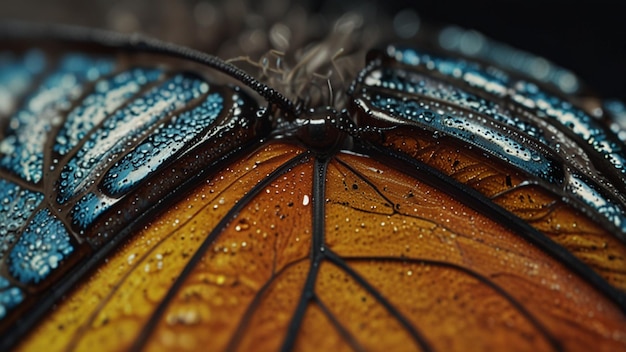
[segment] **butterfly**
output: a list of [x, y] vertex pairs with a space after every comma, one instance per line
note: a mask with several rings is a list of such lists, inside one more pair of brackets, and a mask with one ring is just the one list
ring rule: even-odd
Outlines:
[[[618, 103], [592, 109], [580, 105], [576, 76], [556, 66], [533, 72], [527, 67], [546, 62], [490, 41], [479, 51], [463, 51], [466, 32], [442, 31], [438, 48], [396, 43], [368, 53], [364, 64], [343, 92], [335, 89], [329, 77], [300, 70], [282, 71], [278, 54], [275, 66], [255, 62], [266, 82], [233, 64], [208, 54], [143, 37], [63, 27], [28, 27], [10, 25], [3, 29], [0, 63], [0, 219], [0, 325], [2, 349], [139, 349], [282, 350], [331, 349], [462, 350], [470, 349], [615, 350], [626, 348], [626, 222], [625, 157], [615, 118], [626, 110]], [[273, 87], [275, 76], [288, 76], [289, 86]]]

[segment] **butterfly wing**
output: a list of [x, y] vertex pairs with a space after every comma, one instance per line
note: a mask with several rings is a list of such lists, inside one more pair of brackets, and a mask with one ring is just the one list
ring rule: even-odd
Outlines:
[[558, 96], [522, 78], [513, 76], [497, 68], [409, 49], [390, 47], [389, 54], [396, 59], [388, 64], [373, 65], [372, 69], [364, 71], [360, 80], [364, 93], [357, 96], [361, 117], [370, 123], [381, 123], [382, 118], [402, 127], [391, 129], [383, 135], [385, 147], [413, 159], [419, 160], [474, 189], [549, 236], [599, 273], [615, 287], [625, 291], [624, 203], [623, 146], [602, 122]]
[[[269, 131], [266, 118], [262, 118], [261, 98], [252, 96], [233, 79], [216, 69], [166, 55], [134, 53], [128, 40], [102, 45], [93, 39], [69, 38], [52, 42], [8, 39], [3, 46], [0, 86], [4, 95], [0, 164], [1, 182], [4, 204], [1, 210], [2, 224], [1, 326], [4, 331], [27, 328], [78, 280], [122, 240], [137, 229], [174, 194], [194, 183], [194, 178], [216, 172], [225, 159], [253, 146]], [[101, 36], [101, 42], [112, 38]]]
[[[265, 100], [288, 108], [289, 103], [263, 89], [251, 78], [196, 64], [192, 55], [157, 55], [151, 45], [115, 51], [115, 70], [99, 75], [63, 109], [44, 132], [42, 181], [27, 180], [12, 168], [2, 172], [5, 182], [15, 182], [15, 204], [27, 203], [29, 191], [42, 199], [18, 225], [18, 242], [62, 231], [88, 252], [70, 251], [50, 276], [40, 276], [40, 282], [23, 283], [9, 275], [6, 280], [29, 290], [27, 297], [43, 307], [27, 311], [35, 303], [19, 303], [11, 309], [26, 311], [16, 327], [3, 327], [3, 340], [15, 331], [31, 330], [19, 349], [106, 349], [151, 348], [231, 350], [310, 349], [322, 346], [338, 350], [395, 349], [596, 349], [614, 350], [624, 347], [623, 245], [619, 223], [622, 208], [618, 144], [609, 136], [597, 145], [575, 135], [582, 125], [559, 125], [546, 118], [560, 103], [542, 112], [529, 108], [526, 100], [500, 96], [501, 88], [512, 89], [510, 84], [479, 80], [476, 67], [469, 83], [455, 76], [457, 60], [448, 60], [451, 76], [435, 62], [422, 66], [402, 61], [408, 54], [374, 58], [353, 86], [351, 111], [360, 127], [347, 150], [320, 154], [279, 133], [270, 135], [258, 112], [268, 112]], [[103, 83], [121, 73], [136, 77], [131, 69], [160, 70], [159, 77], [116, 106], [99, 114], [98, 93], [108, 97], [112, 83]], [[195, 134], [175, 124], [203, 118], [205, 110], [194, 111], [216, 91], [225, 106]], [[171, 94], [147, 96], [168, 78], [188, 83], [178, 93], [181, 105], [158, 104]], [[549, 144], [555, 138], [583, 156], [572, 160]], [[607, 206], [594, 208], [574, 185], [600, 198]], [[35, 327], [34, 323], [62, 293], [68, 296]], [[81, 122], [69, 117], [82, 108], [90, 117]], [[7, 119], [4, 138], [13, 141], [13, 125]], [[37, 224], [49, 232], [23, 235]], [[80, 272], [100, 263], [84, 280]], [[137, 102], [155, 112], [146, 114], [132, 103]], [[24, 93], [12, 88], [16, 103]], [[22, 111], [22, 102], [7, 110]], [[74, 127], [88, 125], [83, 134]], [[228, 98], [235, 93], [244, 103]], [[244, 86], [257, 91], [245, 95]]]

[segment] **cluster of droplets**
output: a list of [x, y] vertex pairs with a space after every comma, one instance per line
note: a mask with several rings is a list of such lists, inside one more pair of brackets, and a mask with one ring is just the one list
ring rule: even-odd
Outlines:
[[397, 116], [420, 125], [428, 129], [442, 132], [460, 139], [471, 144], [476, 145], [510, 163], [526, 170], [550, 183], [560, 182], [557, 178], [559, 174], [555, 162], [544, 155], [538, 150], [534, 150], [509, 136], [509, 132], [505, 131], [502, 127], [496, 126], [477, 116], [450, 109], [444, 110], [434, 110], [422, 103], [415, 100], [379, 95], [372, 99], [372, 106], [393, 116]]
[[8, 312], [24, 300], [24, 294], [21, 289], [15, 286], [11, 285], [9, 281], [5, 277], [0, 277], [0, 320], [4, 318]]
[[5, 180], [0, 180], [0, 261], [4, 258], [5, 254], [11, 246], [18, 238], [18, 231], [24, 226], [31, 215], [43, 199], [43, 194], [23, 189], [17, 185]]
[[94, 181], [90, 180], [98, 170], [102, 169], [111, 158], [123, 153], [136, 141], [144, 135], [158, 121], [166, 117], [171, 113], [208, 91], [208, 84], [196, 78], [183, 75], [178, 75], [130, 103], [122, 109], [118, 110], [111, 116], [104, 121], [102, 126], [95, 132], [91, 136], [76, 154], [63, 169], [60, 176], [57, 201], [62, 204], [75, 195], [78, 190], [84, 188], [89, 183]]
[[203, 131], [212, 125], [224, 108], [224, 100], [220, 93], [214, 93], [208, 95], [200, 105], [173, 118], [166, 124], [159, 127], [140, 144], [111, 168], [106, 174], [103, 180], [102, 186], [107, 193], [113, 195], [124, 193], [139, 183], [149, 175], [157, 171], [161, 165], [174, 156]]
[[575, 174], [572, 174], [568, 176], [568, 181], [566, 186], [568, 191], [572, 193], [586, 204], [597, 211], [623, 232], [626, 233], [626, 216], [621, 208], [610, 199], [602, 195], [594, 186]]
[[544, 144], [550, 143], [544, 136], [543, 130], [532, 121], [525, 121], [511, 111], [507, 110], [494, 101], [485, 99], [470, 93], [452, 85], [438, 82], [426, 76], [401, 69], [391, 69], [387, 68], [374, 70], [367, 75], [364, 81], [367, 85], [380, 88], [396, 90], [419, 95], [453, 104], [460, 107], [465, 108], [490, 117], [494, 120], [506, 125], [510, 126], [521, 132], [533, 137]]
[[542, 91], [535, 84], [524, 82], [516, 82], [516, 93], [512, 98], [529, 108], [534, 109], [557, 121], [582, 139], [587, 143], [597, 152], [610, 162], [612, 166], [622, 174], [626, 174], [626, 159], [621, 145], [607, 135], [606, 131], [601, 122], [581, 110], [574, 107], [571, 103], [563, 101]]
[[[43, 199], [43, 194], [23, 189], [15, 184], [5, 180], [0, 180], [0, 260], [4, 259], [7, 252], [19, 239], [18, 231], [24, 227], [32, 214]], [[9, 311], [20, 303], [23, 299], [24, 295], [21, 289], [11, 284], [8, 278], [1, 275], [0, 276], [0, 319], [4, 318]]]
[[466, 118], [461, 118], [448, 116], [444, 118], [443, 123], [449, 129], [447, 132], [458, 137], [463, 137], [465, 134], [467, 139], [471, 136], [482, 138], [490, 142], [487, 147], [495, 146], [506, 155], [526, 162], [533, 161], [537, 162], [544, 161], [542, 156], [519, 143], [507, 136], [507, 132], [503, 128], [502, 133], [496, 129], [489, 129], [474, 123]]
[[110, 208], [114, 204], [116, 203], [116, 200], [106, 196], [99, 196], [92, 192], [85, 195], [76, 203], [71, 212], [72, 216], [72, 223], [82, 229], [88, 228], [95, 220], [98, 216]]
[[540, 89], [537, 85], [524, 81], [513, 82], [507, 75], [492, 67], [483, 68], [477, 64], [455, 59], [442, 58], [419, 52], [413, 49], [389, 47], [388, 54], [399, 61], [412, 66], [423, 66], [446, 76], [460, 79], [469, 85], [475, 87], [493, 95], [510, 97], [514, 101], [537, 114], [557, 123], [581, 138], [606, 159], [621, 173], [626, 173], [626, 160], [620, 145], [611, 139], [606, 133], [600, 121], [581, 110], [576, 108], [570, 103], [565, 101]]
[[70, 241], [70, 237], [62, 222], [46, 209], [37, 212], [9, 255], [10, 264], [9, 267], [10, 274], [24, 284], [39, 283], [44, 279], [55, 269], [59, 266], [60, 262], [74, 251], [74, 247]]
[[156, 81], [161, 75], [161, 70], [136, 68], [122, 72], [109, 79], [101, 80], [96, 83], [93, 92], [83, 99], [80, 105], [75, 108], [69, 113], [63, 126], [57, 135], [55, 144], [53, 148], [55, 152], [65, 155], [83, 139], [84, 139], [91, 130], [130, 99], [134, 95], [138, 93], [145, 85]]
[[107, 59], [95, 59], [79, 54], [68, 54], [62, 58], [57, 69], [45, 78], [37, 90], [26, 99], [24, 104], [10, 119], [9, 127], [5, 137], [0, 144], [0, 167], [16, 174], [26, 181], [33, 182], [39, 182], [43, 176], [44, 147], [47, 134], [57, 121], [61, 110], [66, 108], [81, 94], [83, 83], [93, 81], [113, 70], [113, 63]]

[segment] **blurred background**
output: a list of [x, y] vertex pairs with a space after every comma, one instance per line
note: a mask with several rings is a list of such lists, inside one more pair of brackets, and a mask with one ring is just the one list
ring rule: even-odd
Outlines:
[[474, 29], [489, 37], [542, 56], [578, 74], [589, 87], [603, 97], [626, 100], [626, 6], [620, 1], [599, 0], [586, 2], [580, 1], [559, 2], [531, 0], [486, 0], [458, 2], [425, 0], [351, 1], [223, 0], [134, 0], [126, 1], [104, 0], [22, 0], [18, 1], [0, 1], [0, 20], [21, 20], [69, 24], [109, 29], [125, 32], [141, 32], [161, 39], [196, 48], [225, 58], [240, 55], [261, 55], [268, 47], [287, 50], [323, 36], [335, 18], [348, 11], [357, 9], [366, 14], [365, 21], [377, 34], [375, 40], [384, 40], [388, 34], [384, 32], [397, 21], [398, 13], [404, 10], [404, 26], [409, 22], [408, 32], [431, 25], [455, 24], [466, 29]]

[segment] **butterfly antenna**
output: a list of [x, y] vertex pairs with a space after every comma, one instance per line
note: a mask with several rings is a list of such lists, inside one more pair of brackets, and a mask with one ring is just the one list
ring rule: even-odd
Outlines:
[[328, 98], [328, 106], [333, 106], [334, 100], [334, 92], [332, 87], [332, 83], [329, 76], [329, 78], [325, 81], [327, 82], [328, 92], [329, 97]]
[[[228, 63], [232, 64], [238, 62], [243, 62], [261, 70], [261, 74], [265, 77], [270, 77], [273, 75], [285, 75], [285, 69], [281, 68], [282, 64], [282, 57], [284, 54], [280, 52], [274, 50], [270, 50], [269, 52], [263, 55], [260, 59], [255, 61], [248, 56], [240, 56], [224, 60]], [[277, 56], [275, 65], [272, 66], [270, 58], [269, 59], [270, 54]]]
[[345, 51], [343, 47], [342, 47], [337, 50], [337, 51], [331, 58], [331, 66], [332, 64], [334, 71], [339, 75], [340, 81], [343, 83], [341, 84], [345, 83], [345, 78], [340, 68], [337, 64], [337, 59], [342, 58]]

